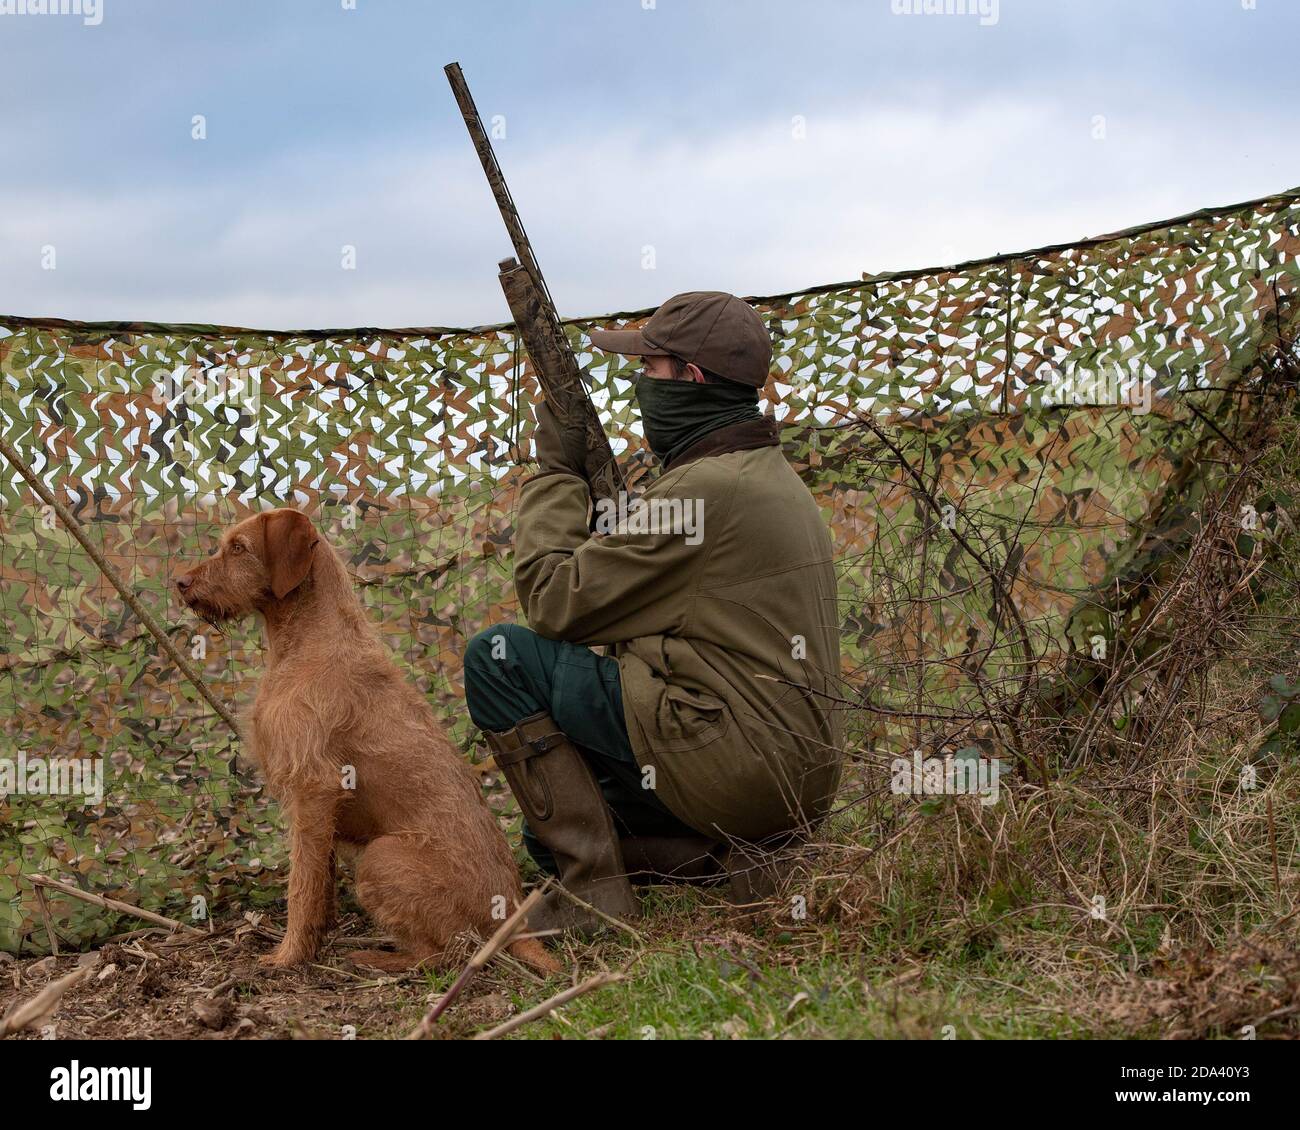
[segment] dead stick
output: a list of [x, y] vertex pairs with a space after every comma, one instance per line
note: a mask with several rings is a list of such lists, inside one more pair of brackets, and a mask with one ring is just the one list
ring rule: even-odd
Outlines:
[[34, 888], [39, 908], [50, 942], [52, 955], [58, 958], [59, 954], [58, 943], [44, 889], [41, 885], [36, 885]]
[[456, 980], [405, 1038], [414, 1040], [425, 1038], [442, 1013], [449, 1007], [473, 978], [500, 949], [509, 943], [522, 926], [527, 913], [541, 898], [544, 888], [540, 887], [531, 892], [490, 938], [473, 956]]
[[47, 985], [38, 993], [28, 1000], [15, 1003], [0, 1020], [0, 1039], [11, 1033], [38, 1026], [50, 1017], [57, 1008], [64, 994], [71, 988], [89, 976], [98, 963], [97, 957], [65, 976]]
[[1272, 795], [1271, 789], [1266, 798], [1269, 837], [1271, 846], [1272, 866], [1276, 901], [1280, 905], [1281, 899], [1279, 865]]
[[604, 972], [595, 975], [587, 980], [560, 993], [542, 1003], [488, 1031], [475, 1035], [474, 1040], [490, 1040], [506, 1034], [532, 1021], [548, 1014], [556, 1008], [581, 995], [593, 990], [625, 979], [625, 974]]
[[137, 917], [157, 924], [203, 937], [208, 937], [207, 933], [179, 921], [130, 904], [85, 891], [73, 886], [43, 875], [29, 875], [28, 879], [36, 887], [46, 887], [102, 907]]
[[212, 692], [199, 674], [179, 651], [152, 615], [139, 601], [116, 569], [90, 541], [78, 519], [54, 495], [8, 440], [0, 435], [0, 451], [19, 472], [42, 500], [53, 509], [64, 525], [76, 539], [181, 672], [238, 737], [240, 730], [233, 714]]

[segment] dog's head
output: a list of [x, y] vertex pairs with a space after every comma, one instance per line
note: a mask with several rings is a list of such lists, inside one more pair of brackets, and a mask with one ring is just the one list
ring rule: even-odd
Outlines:
[[180, 575], [174, 583], [181, 600], [202, 618], [214, 624], [243, 617], [287, 598], [308, 578], [321, 538], [306, 515], [295, 509], [281, 508], [255, 515], [236, 524], [224, 533], [214, 555]]

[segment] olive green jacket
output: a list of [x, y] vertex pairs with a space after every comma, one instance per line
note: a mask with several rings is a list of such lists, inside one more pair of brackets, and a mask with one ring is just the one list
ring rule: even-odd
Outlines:
[[842, 725], [832, 703], [840, 668], [836, 582], [829, 531], [812, 496], [781, 453], [774, 425], [766, 419], [718, 428], [676, 458], [642, 498], [680, 499], [686, 516], [696, 515], [695, 532], [636, 532], [634, 523], [602, 537], [589, 534], [590, 495], [585, 479], [563, 472], [545, 472], [524, 483], [516, 530], [515, 584], [528, 624], [543, 636], [589, 645], [609, 644], [619, 663], [626, 725], [641, 772], [676, 816], [706, 835], [755, 840], [816, 821], [825, 814], [840, 776]]

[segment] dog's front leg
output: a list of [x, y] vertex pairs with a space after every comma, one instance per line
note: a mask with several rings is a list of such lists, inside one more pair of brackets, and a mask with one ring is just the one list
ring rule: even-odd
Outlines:
[[333, 851], [337, 797], [329, 794], [316, 793], [309, 796], [294, 796], [288, 805], [291, 830], [290, 868], [288, 902], [288, 925], [284, 939], [276, 950], [260, 959], [263, 965], [282, 967], [297, 965], [315, 957], [330, 918], [335, 897]]
[[323, 932], [328, 933], [334, 930], [338, 923], [337, 876], [337, 849], [332, 848], [329, 856], [328, 873], [328, 891], [326, 899], [326, 915], [323, 927]]

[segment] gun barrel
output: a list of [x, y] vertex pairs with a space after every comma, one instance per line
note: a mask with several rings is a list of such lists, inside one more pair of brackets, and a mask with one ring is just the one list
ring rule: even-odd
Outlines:
[[581, 433], [587, 453], [584, 470], [595, 498], [615, 497], [623, 486], [623, 479], [598, 414], [588, 394], [578, 364], [543, 277], [459, 64], [454, 62], [444, 68], [518, 258], [500, 262], [499, 279], [520, 336], [548, 401], [564, 427]]
[[444, 69], [474, 146], [521, 265], [525, 267], [552, 307], [553, 302], [532, 252], [532, 248], [474, 101], [458, 61], [446, 65]]

